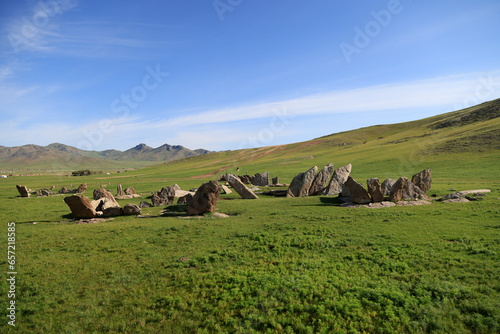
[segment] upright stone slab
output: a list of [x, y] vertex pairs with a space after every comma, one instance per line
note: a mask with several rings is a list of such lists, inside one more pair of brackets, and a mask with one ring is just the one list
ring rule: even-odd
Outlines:
[[176, 192], [175, 188], [171, 186], [168, 186], [163, 188], [153, 195], [152, 200], [153, 206], [170, 205], [174, 203]]
[[121, 196], [123, 195], [123, 191], [122, 186], [123, 185], [119, 184], [117, 186], [117, 196]]
[[391, 178], [387, 178], [386, 181], [385, 179], [381, 185], [382, 192], [384, 196], [390, 196], [391, 190], [396, 181], [395, 180]]
[[309, 195], [316, 195], [323, 194], [330, 179], [334, 171], [334, 165], [335, 164], [331, 163], [327, 165], [315, 176], [315, 177], [309, 190]]
[[227, 181], [236, 192], [244, 199], [258, 199], [258, 197], [254, 192], [247, 188], [239, 178], [231, 174], [227, 174], [225, 177]]
[[289, 198], [295, 197], [299, 197], [299, 193], [302, 187], [302, 185], [304, 181], [304, 177], [305, 173], [301, 172], [302, 173], [297, 174], [292, 180], [287, 191], [287, 193], [286, 197]]
[[273, 179], [272, 177], [272, 185], [277, 185], [279, 182], [279, 178], [278, 177], [274, 177]]
[[92, 218], [96, 218], [96, 212], [92, 206], [91, 201], [87, 197], [83, 196], [74, 195], [64, 198], [64, 202], [68, 205], [74, 217], [78, 219]]
[[411, 182], [421, 189], [424, 194], [425, 194], [430, 190], [432, 182], [432, 177], [430, 168], [428, 168], [412, 176], [412, 178]]
[[345, 183], [345, 184], [349, 190], [351, 199], [353, 203], [360, 204], [366, 204], [371, 202], [371, 199], [368, 193], [362, 185], [354, 180], [353, 178], [349, 176]]
[[369, 193], [371, 197], [373, 202], [382, 202], [384, 199], [384, 195], [383, 195], [380, 182], [378, 178], [371, 178], [367, 180], [367, 184], [368, 192]]
[[329, 196], [342, 193], [342, 185], [345, 183], [349, 176], [352, 169], [352, 165], [348, 163], [348, 165], [342, 167], [335, 170], [329, 184], [326, 188], [324, 194], [328, 196]]
[[22, 185], [16, 185], [16, 187], [21, 196], [21, 197], [26, 198], [30, 197], [30, 195], [26, 186]]
[[200, 187], [199, 187], [188, 207], [187, 214], [194, 215], [198, 215], [210, 212], [214, 212], [219, 197], [220, 191], [220, 187], [216, 181], [211, 181], [207, 183], [205, 183]]
[[421, 189], [416, 186], [406, 177], [400, 177], [392, 187], [390, 197], [391, 201], [412, 200], [416, 200], [425, 198], [425, 194], [423, 193]]

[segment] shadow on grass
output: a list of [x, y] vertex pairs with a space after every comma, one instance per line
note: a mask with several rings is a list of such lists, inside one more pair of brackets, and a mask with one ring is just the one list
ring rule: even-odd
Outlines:
[[300, 207], [301, 206], [307, 207], [330, 206], [339, 206], [344, 203], [344, 202], [337, 197], [320, 197], [320, 200], [321, 204], [292, 204], [292, 206], [296, 206]]

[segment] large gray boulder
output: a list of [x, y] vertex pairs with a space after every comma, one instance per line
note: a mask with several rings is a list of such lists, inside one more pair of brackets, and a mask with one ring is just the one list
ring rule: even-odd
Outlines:
[[409, 180], [407, 177], [400, 177], [393, 186], [391, 190], [390, 196], [390, 200], [392, 201], [411, 200], [415, 200], [424, 199], [425, 195], [420, 188], [411, 182]]
[[141, 213], [141, 209], [138, 205], [128, 203], [130, 204], [126, 204], [123, 208], [123, 214], [126, 215], [140, 215]]
[[92, 218], [96, 217], [96, 212], [92, 206], [91, 201], [87, 197], [83, 196], [74, 195], [64, 198], [64, 202], [68, 205], [74, 217], [79, 219]]
[[269, 173], [267, 172], [265, 172], [261, 174], [258, 173], [256, 174], [252, 177], [252, 184], [256, 186], [268, 186], [269, 184]]
[[381, 185], [379, 179], [377, 178], [371, 178], [367, 180], [367, 184], [368, 192], [369, 193], [371, 197], [373, 202], [381, 202], [384, 200], [384, 196], [381, 189]]
[[327, 165], [315, 176], [315, 177], [309, 190], [309, 195], [316, 195], [323, 194], [330, 179], [334, 171], [334, 165], [335, 164], [331, 163]]
[[153, 195], [152, 200], [153, 206], [170, 205], [174, 203], [176, 192], [175, 188], [171, 186], [168, 186], [163, 188]]
[[23, 185], [16, 185], [16, 187], [21, 196], [26, 198], [31, 196], [30, 195], [27, 187]]
[[187, 210], [187, 214], [192, 215], [198, 215], [211, 212], [212, 213], [214, 212], [220, 193], [220, 187], [216, 181], [211, 181], [207, 183], [205, 183], [200, 187], [199, 187], [195, 194], [193, 200], [189, 204]]
[[353, 203], [360, 204], [366, 204], [371, 202], [371, 199], [368, 193], [362, 185], [354, 180], [353, 178], [349, 176], [346, 181], [345, 184], [349, 190], [350, 196]]
[[425, 194], [430, 190], [432, 181], [432, 177], [430, 168], [428, 168], [412, 176], [412, 178], [411, 182], [421, 189], [424, 194]]
[[326, 188], [324, 194], [328, 196], [329, 196], [342, 193], [342, 185], [345, 183], [349, 176], [352, 169], [352, 165], [348, 163], [348, 165], [342, 167], [335, 170], [329, 184]]
[[288, 189], [286, 197], [290, 198], [293, 197], [305, 197], [309, 195], [309, 189], [310, 189], [318, 170], [317, 166], [314, 166], [305, 173], [300, 173], [295, 177], [293, 179]]
[[384, 196], [390, 196], [391, 190], [393, 186], [396, 182], [395, 180], [391, 178], [387, 178], [386, 181], [385, 179], [381, 185], [381, 189]]
[[227, 181], [236, 192], [244, 199], [258, 199], [258, 196], [251, 190], [247, 187], [243, 183], [239, 178], [231, 174], [228, 174], [224, 177]]

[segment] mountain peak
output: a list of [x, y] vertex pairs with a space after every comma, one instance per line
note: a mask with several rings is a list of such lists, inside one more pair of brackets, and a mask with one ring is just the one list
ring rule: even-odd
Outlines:
[[152, 148], [147, 145], [143, 143], [140, 143], [140, 144], [134, 147], [133, 149], [139, 151], [147, 150], [151, 150]]

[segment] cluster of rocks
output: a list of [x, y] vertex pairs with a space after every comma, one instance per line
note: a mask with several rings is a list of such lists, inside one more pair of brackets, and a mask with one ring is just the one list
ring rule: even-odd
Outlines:
[[[237, 178], [244, 184], [251, 184], [255, 186], [268, 186], [269, 184], [269, 174], [270, 173], [266, 172], [261, 173], [263, 174], [257, 173], [251, 176], [249, 175], [242, 175], [238, 176], [234, 175], [232, 176]], [[218, 177], [217, 181], [223, 182], [225, 181], [229, 182], [229, 181], [226, 176], [229, 174], [225, 174], [227, 175], [222, 175]]]
[[392, 179], [387, 179], [381, 183], [378, 178], [371, 178], [367, 180], [367, 191], [362, 184], [357, 182], [349, 176], [345, 183], [345, 187], [342, 193], [343, 196], [350, 197], [352, 203], [358, 204], [379, 203], [389, 199], [391, 202], [410, 201], [415, 201], [427, 199], [426, 194], [431, 187], [432, 177], [430, 169], [426, 169], [412, 176], [411, 182], [407, 177], [401, 177], [396, 181]]
[[127, 204], [122, 208], [117, 202], [112, 193], [103, 188], [94, 189], [93, 196], [93, 201], [86, 197], [87, 196], [74, 195], [64, 198], [64, 202], [68, 205], [75, 218], [80, 219], [88, 219], [100, 217], [113, 217], [125, 215], [137, 215], [141, 214], [141, 209], [135, 204]]
[[118, 184], [117, 187], [117, 193], [115, 198], [120, 199], [130, 199], [138, 197], [142, 197], [140, 195], [136, 194], [135, 189], [132, 187], [125, 188], [124, 192], [121, 184]]
[[314, 166], [306, 172], [300, 173], [293, 178], [287, 191], [286, 197], [290, 198], [293, 197], [303, 197], [315, 195], [333, 195], [342, 193], [342, 187], [348, 179], [352, 166], [349, 164], [334, 171], [334, 164], [330, 163], [323, 168], [322, 170], [318, 172], [318, 167]]
[[[35, 195], [39, 197], [43, 197], [50, 196], [56, 194], [51, 190], [55, 190], [55, 186], [53, 186], [49, 189], [44, 188], [33, 191], [29, 189], [24, 185], [15, 185], [21, 197], [27, 198], [31, 195]], [[86, 191], [87, 187], [86, 183], [82, 183], [77, 189], [69, 189], [63, 186], [58, 192], [58, 194], [80, 193], [84, 193]]]

